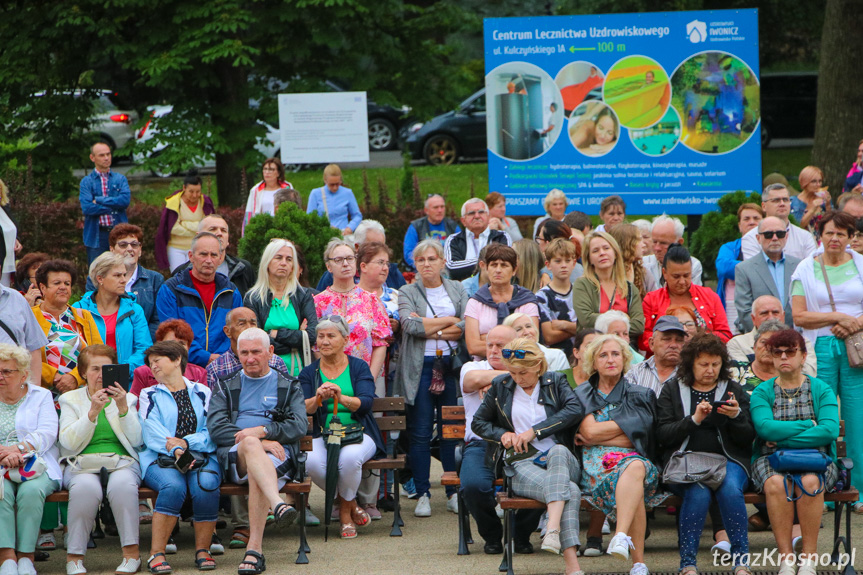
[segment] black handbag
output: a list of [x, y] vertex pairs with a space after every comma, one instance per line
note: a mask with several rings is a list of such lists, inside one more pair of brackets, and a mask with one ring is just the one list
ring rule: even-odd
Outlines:
[[[176, 469], [176, 463], [177, 459], [172, 455], [162, 454], [158, 454], [157, 463], [160, 468], [172, 468]], [[197, 463], [193, 469], [198, 469], [206, 465], [209, 459], [209, 455], [199, 451], [187, 450], [187, 451], [194, 459]]]
[[361, 424], [355, 423], [344, 425], [338, 423], [334, 426], [332, 422], [321, 430], [326, 443], [328, 437], [334, 437], [341, 438], [340, 444], [343, 446], [348, 445], [361, 443], [363, 440], [364, 428]]

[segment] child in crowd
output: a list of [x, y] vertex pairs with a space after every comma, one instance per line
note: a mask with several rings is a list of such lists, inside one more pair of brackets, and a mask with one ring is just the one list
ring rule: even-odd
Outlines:
[[573, 243], [562, 238], [556, 238], [545, 249], [545, 265], [552, 274], [551, 283], [537, 292], [537, 301], [540, 311], [540, 322], [543, 339], [546, 345], [562, 350], [566, 355], [568, 360], [572, 363], [573, 349], [573, 338], [577, 331], [576, 316], [572, 306], [572, 285], [570, 276], [577, 259], [577, 249]]

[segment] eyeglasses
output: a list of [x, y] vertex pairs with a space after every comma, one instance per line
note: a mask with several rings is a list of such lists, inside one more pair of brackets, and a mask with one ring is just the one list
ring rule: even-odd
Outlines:
[[510, 349], [504, 349], [500, 352], [504, 359], [509, 359], [513, 357], [517, 359], [524, 359], [527, 354], [534, 355], [532, 351], [528, 350], [518, 349], [514, 350]]
[[789, 197], [780, 197], [776, 198], [772, 198], [764, 201], [776, 204], [779, 203], [790, 203], [791, 201]]
[[791, 357], [795, 356], [799, 350], [799, 348], [782, 348], [778, 349], [772, 349], [771, 353], [773, 357], [778, 359], [784, 356]]
[[355, 261], [356, 257], [354, 256], [345, 256], [343, 257], [329, 258], [328, 260], [339, 266], [346, 264], [351, 264]]
[[472, 217], [476, 215], [484, 215], [488, 214], [488, 210], [471, 210], [473, 211], [469, 211], [464, 214], [467, 217]]
[[139, 242], [135, 241], [133, 242], [121, 241], [116, 244], [120, 249], [126, 249], [130, 247], [134, 248], [135, 249], [139, 248], [143, 245]]
[[420, 266], [426, 264], [433, 265], [442, 259], [436, 256], [432, 256], [427, 258], [420, 257], [415, 259], [416, 266]]
[[334, 314], [324, 318], [323, 317], [321, 321], [330, 321], [337, 324], [342, 324], [343, 322], [346, 326], [348, 324], [347, 323], [342, 316]]
[[387, 260], [379, 259], [381, 260], [374, 260], [368, 263], [376, 264], [377, 266], [387, 267], [389, 266], [389, 261]]
[[769, 240], [774, 238], [774, 236], [781, 239], [785, 238], [788, 232], [785, 230], [779, 230], [777, 231], [769, 231], [759, 232], [759, 236], [760, 235]]
[[3, 369], [5, 370], [0, 370], [0, 375], [3, 379], [7, 379], [8, 378], [14, 374], [19, 372], [21, 370], [15, 369]]
[[278, 170], [277, 168], [273, 167], [265, 167], [261, 170], [264, 171], [272, 171], [277, 172]]
[[680, 323], [686, 328], [695, 328], [696, 326], [696, 322], [692, 321], [686, 321]]

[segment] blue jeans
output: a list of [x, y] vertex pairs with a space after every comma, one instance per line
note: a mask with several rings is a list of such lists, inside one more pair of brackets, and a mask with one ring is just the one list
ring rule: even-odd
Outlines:
[[99, 227], [99, 247], [86, 247], [86, 249], [88, 260], [88, 265], [100, 255], [110, 249], [109, 241], [110, 229]]
[[184, 474], [173, 468], [161, 468], [156, 461], [148, 467], [143, 482], [158, 493], [154, 508], [155, 512], [179, 518], [181, 509], [187, 496], [191, 496], [194, 520], [198, 522], [209, 522], [217, 520], [220, 494], [221, 470], [215, 454], [211, 454], [206, 465], [200, 469], [192, 470]]
[[729, 536], [735, 566], [740, 564], [744, 554], [749, 552], [747, 511], [743, 495], [749, 482], [745, 468], [729, 460], [726, 466], [726, 476], [721, 486], [715, 492], [698, 484], [677, 484], [668, 486], [671, 491], [683, 499], [679, 514], [679, 526], [680, 568], [688, 566], [697, 566], [697, 554], [701, 535], [710, 504], [714, 498], [720, 509], [724, 526]]
[[[448, 374], [444, 374], [445, 388], [440, 395], [431, 395], [430, 390], [434, 357], [425, 357], [418, 390], [413, 405], [408, 405], [408, 431], [410, 442], [409, 454], [410, 466], [418, 496], [430, 495], [430, 446], [435, 419], [442, 422], [442, 406], [457, 406], [456, 379]], [[452, 440], [440, 440], [440, 457], [444, 471], [455, 471], [455, 459], [454, 454], [456, 442]], [[446, 493], [448, 497], [455, 493], [455, 487], [447, 486]], [[444, 358], [444, 368], [448, 367], [450, 358]]]
[[[840, 418], [845, 421], [845, 438], [848, 457], [852, 459], [857, 470], [863, 465], [863, 418], [859, 417], [863, 409], [863, 368], [853, 368], [849, 366], [847, 352], [844, 341], [832, 336], [817, 338], [814, 347], [817, 359], [818, 379], [828, 383], [839, 399], [840, 407]], [[863, 492], [863, 478], [858, 470], [852, 474], [852, 486]]]
[[459, 477], [464, 504], [475, 520], [479, 534], [487, 542], [501, 542], [503, 535], [502, 524], [495, 511], [496, 506], [494, 480], [494, 472], [485, 465], [486, 442], [482, 440], [475, 440], [466, 444], [463, 450], [462, 461]]

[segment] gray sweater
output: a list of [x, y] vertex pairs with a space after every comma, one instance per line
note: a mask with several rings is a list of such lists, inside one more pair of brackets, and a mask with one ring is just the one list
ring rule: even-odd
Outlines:
[[[426, 337], [422, 320], [426, 315], [429, 306], [424, 299], [425, 289], [419, 275], [415, 283], [403, 286], [399, 291], [399, 314], [402, 333], [399, 361], [393, 389], [394, 393], [405, 398], [407, 404], [413, 405], [417, 392], [422, 371], [425, 352]], [[456, 311], [455, 315], [463, 320], [455, 325], [464, 331], [464, 314], [469, 297], [460, 282], [443, 279], [443, 285]], [[459, 341], [450, 341], [453, 351], [457, 349]], [[411, 317], [410, 313], [415, 313], [421, 317]]]

